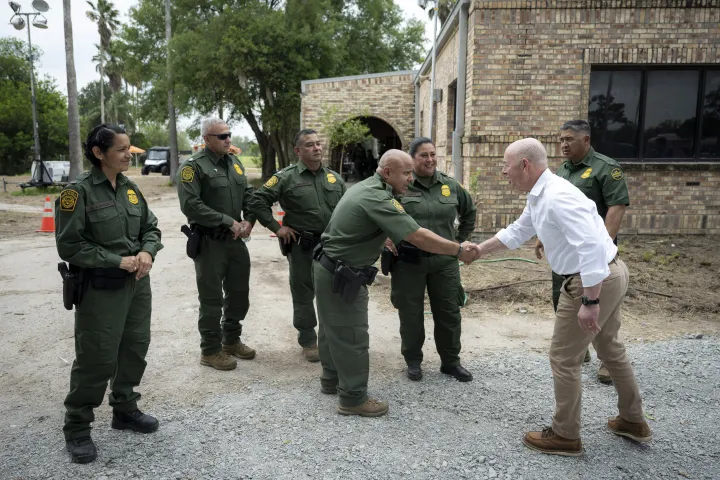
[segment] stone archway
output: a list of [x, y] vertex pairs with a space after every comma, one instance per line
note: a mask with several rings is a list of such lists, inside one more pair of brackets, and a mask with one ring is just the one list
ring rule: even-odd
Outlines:
[[[349, 180], [359, 181], [369, 177], [374, 173], [379, 159], [389, 149], [403, 149], [405, 143], [395, 127], [388, 121], [378, 116], [361, 116], [347, 119], [358, 119], [370, 129], [371, 140], [345, 148], [337, 147], [333, 148], [330, 157], [331, 168], [341, 173], [344, 179]], [[341, 167], [341, 153], [345, 157]]]

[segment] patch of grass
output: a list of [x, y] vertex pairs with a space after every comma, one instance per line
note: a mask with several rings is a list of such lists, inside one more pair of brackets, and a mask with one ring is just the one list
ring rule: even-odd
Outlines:
[[240, 156], [239, 159], [245, 166], [251, 165], [258, 168], [261, 168], [262, 164], [262, 158], [260, 157], [248, 156]]
[[55, 194], [60, 193], [63, 189], [63, 187], [55, 186], [50, 187], [33, 187], [27, 188], [23, 190], [14, 191], [10, 194], [13, 196], [37, 196]]
[[655, 257], [656, 253], [654, 250], [644, 251], [642, 258], [643, 262], [649, 262]]

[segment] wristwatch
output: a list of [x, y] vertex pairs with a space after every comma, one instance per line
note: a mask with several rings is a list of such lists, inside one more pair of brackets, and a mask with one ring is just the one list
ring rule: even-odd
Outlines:
[[461, 254], [463, 250], [462, 244], [458, 247], [460, 247], [458, 252], [455, 257], [459, 259]]
[[586, 296], [582, 296], [581, 299], [582, 305], [589, 306], [593, 305], [597, 305], [601, 302], [599, 298], [592, 300], [590, 299]]

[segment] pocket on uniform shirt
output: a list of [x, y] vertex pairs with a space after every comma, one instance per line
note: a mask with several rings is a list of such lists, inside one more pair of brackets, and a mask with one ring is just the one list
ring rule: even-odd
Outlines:
[[285, 192], [282, 199], [287, 203], [289, 210], [318, 210], [317, 197], [311, 183], [297, 183]]
[[142, 209], [135, 207], [131, 208], [128, 208], [128, 234], [131, 239], [138, 239], [140, 233], [141, 223]]
[[335, 184], [326, 184], [324, 188], [325, 188], [326, 192], [326, 200], [329, 206], [333, 209], [338, 203], [342, 196], [342, 186]]
[[122, 228], [116, 206], [114, 204], [108, 207], [92, 211], [87, 213], [88, 222], [90, 227], [89, 229], [92, 236], [92, 240], [96, 241], [101, 244], [115, 240], [123, 235]]
[[229, 181], [227, 177], [223, 176], [218, 176], [216, 177], [212, 177], [209, 179], [209, 183], [211, 187], [216, 188], [228, 187], [229, 185]]

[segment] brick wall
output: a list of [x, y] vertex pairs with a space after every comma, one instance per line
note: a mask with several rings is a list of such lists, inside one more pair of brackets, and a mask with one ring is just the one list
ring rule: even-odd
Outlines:
[[[402, 147], [406, 149], [414, 134], [414, 109], [415, 93], [413, 83], [414, 75], [410, 73], [390, 73], [382, 74], [303, 82], [301, 113], [302, 128], [311, 128], [319, 131], [322, 142], [327, 145], [327, 140], [324, 136], [322, 120], [324, 112], [333, 107], [338, 107], [338, 116], [342, 121], [360, 116], [373, 116], [379, 118], [392, 126], [402, 142]], [[324, 155], [327, 160], [330, 153], [329, 148], [325, 148]]]
[[[693, 1], [694, 5], [710, 6], [715, 8], [663, 8], [668, 5], [681, 5], [673, 0], [505, 1], [479, 0], [471, 7], [469, 52], [470, 92], [466, 105], [467, 126], [463, 149], [466, 186], [477, 189], [479, 202], [478, 229], [491, 233], [515, 219], [522, 211], [524, 196], [511, 192], [500, 173], [503, 151], [510, 142], [528, 136], [536, 137], [546, 145], [553, 170], [562, 160], [557, 142], [559, 125], [572, 118], [587, 118], [590, 72], [593, 64], [657, 64], [690, 65], [720, 63], [720, 3], [715, 0]], [[674, 165], [628, 164], [625, 168], [629, 184], [631, 205], [626, 214], [622, 233], [720, 233], [720, 165]]]

